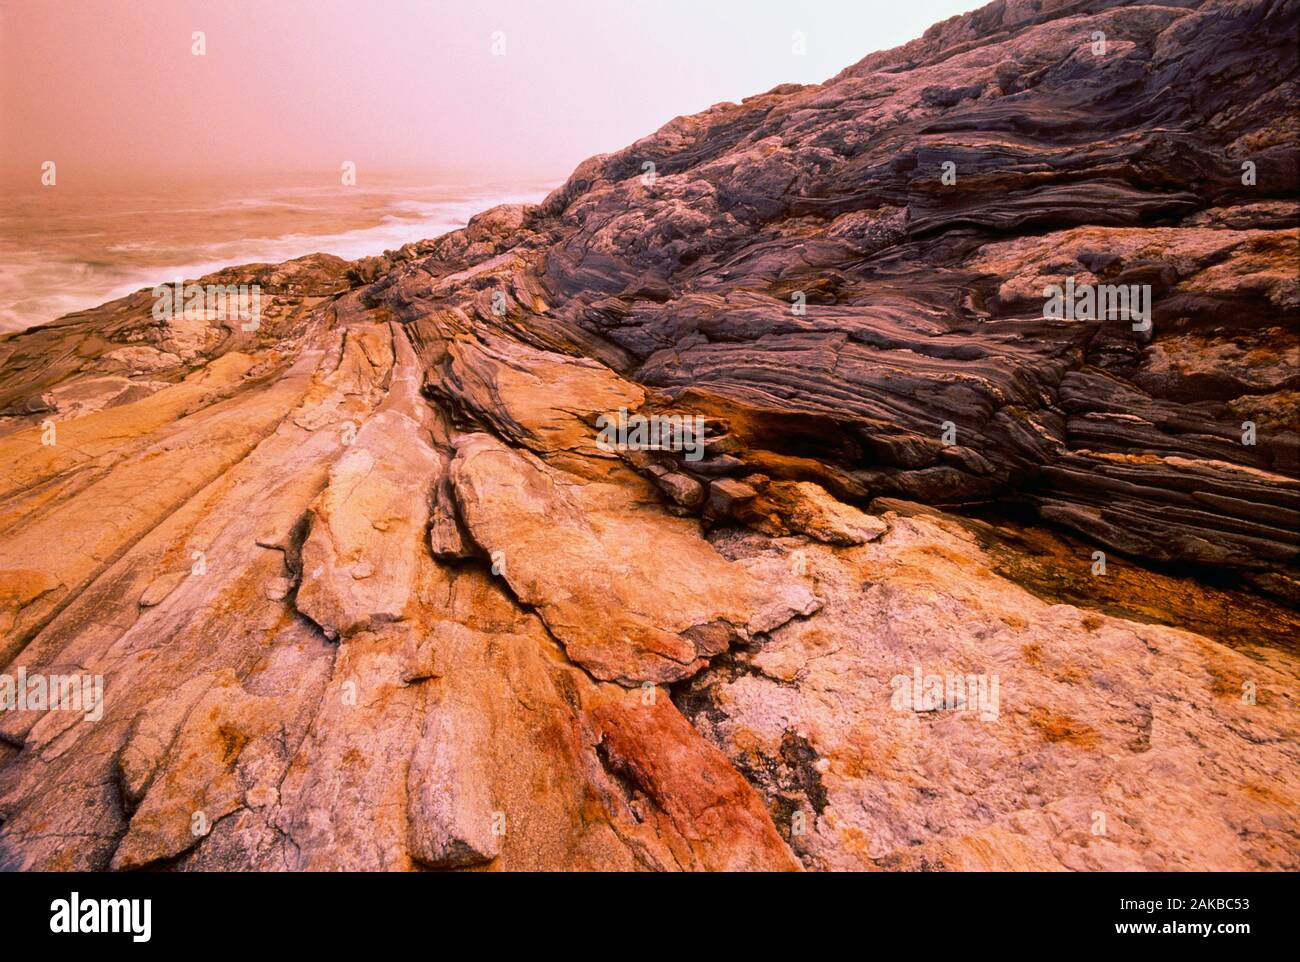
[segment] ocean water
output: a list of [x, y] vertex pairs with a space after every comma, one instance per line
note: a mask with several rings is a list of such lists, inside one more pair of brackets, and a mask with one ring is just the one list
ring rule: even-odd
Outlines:
[[0, 334], [24, 329], [159, 283], [196, 278], [228, 265], [260, 262], [275, 263], [318, 251], [349, 259], [376, 254], [464, 226], [472, 215], [500, 203], [535, 203], [559, 182], [440, 183], [371, 175], [355, 186], [309, 182], [307, 178], [287, 176], [230, 182], [95, 186], [68, 184], [6, 191], [0, 201]]

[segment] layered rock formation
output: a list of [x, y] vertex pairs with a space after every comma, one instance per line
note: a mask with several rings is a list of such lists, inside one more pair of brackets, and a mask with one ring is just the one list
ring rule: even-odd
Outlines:
[[[789, 86], [677, 120], [620, 153], [589, 159], [540, 206], [492, 209], [452, 234], [352, 264], [325, 255], [225, 271], [208, 282], [259, 284], [265, 309], [256, 330], [220, 317], [154, 319], [149, 291], [0, 340], [0, 672], [105, 677], [103, 718], [37, 709], [0, 711], [0, 866], [29, 869], [420, 869], [1300, 868], [1298, 478], [1296, 1], [1184, 0], [1166, 5], [1000, 0], [813, 87]], [[703, 417], [702, 455], [598, 443], [598, 419], [616, 412]], [[1150, 325], [1086, 316], [1045, 318], [1043, 288], [1067, 282], [1149, 289]]]

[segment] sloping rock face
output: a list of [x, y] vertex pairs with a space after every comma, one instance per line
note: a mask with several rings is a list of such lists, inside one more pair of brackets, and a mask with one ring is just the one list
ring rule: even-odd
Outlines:
[[[589, 159], [541, 205], [488, 210], [454, 233], [351, 264], [326, 256], [226, 270], [205, 283], [260, 285], [264, 310], [256, 327], [215, 317], [155, 319], [149, 291], [0, 340], [0, 679], [103, 678], [103, 699], [88, 712], [26, 699], [0, 709], [0, 867], [24, 869], [1300, 869], [1300, 653], [1297, 280], [1297, 0], [1189, 0], [1163, 5], [1007, 0], [936, 26], [911, 45], [871, 56], [820, 87], [789, 86], [677, 120], [620, 153]], [[1049, 305], [1052, 290], [1133, 292], [1136, 315]]]

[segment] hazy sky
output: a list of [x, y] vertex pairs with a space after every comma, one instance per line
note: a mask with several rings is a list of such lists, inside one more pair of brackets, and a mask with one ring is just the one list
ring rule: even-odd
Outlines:
[[[983, 4], [972, 0], [292, 0], [0, 0], [0, 168], [37, 181], [42, 161], [56, 160], [60, 182], [199, 174], [318, 170], [336, 178], [342, 161], [355, 161], [360, 174], [382, 170], [473, 176], [563, 178], [579, 161], [595, 153], [621, 148], [677, 115], [761, 92], [783, 82], [821, 82], [867, 54], [909, 41], [935, 22]], [[193, 31], [205, 32], [206, 56], [192, 54]], [[795, 31], [806, 36], [806, 55], [793, 54]], [[504, 56], [493, 55], [495, 31], [504, 34]]]

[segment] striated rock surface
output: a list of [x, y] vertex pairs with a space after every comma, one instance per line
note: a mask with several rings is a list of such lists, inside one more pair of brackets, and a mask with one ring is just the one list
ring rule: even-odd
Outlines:
[[[0, 678], [102, 677], [101, 712], [0, 703], [0, 867], [8, 869], [1042, 869], [1300, 869], [1300, 612], [1300, 390], [1296, 0], [1185, 0], [1159, 5], [1093, 0], [999, 0], [812, 87], [789, 86], [677, 120], [619, 153], [590, 158], [541, 205], [493, 208], [453, 233], [350, 264], [326, 255], [228, 269], [202, 282], [260, 286], [259, 324], [211, 315], [155, 319], [149, 290], [0, 340]], [[1149, 316], [1045, 311], [1045, 289], [1140, 288]]]

